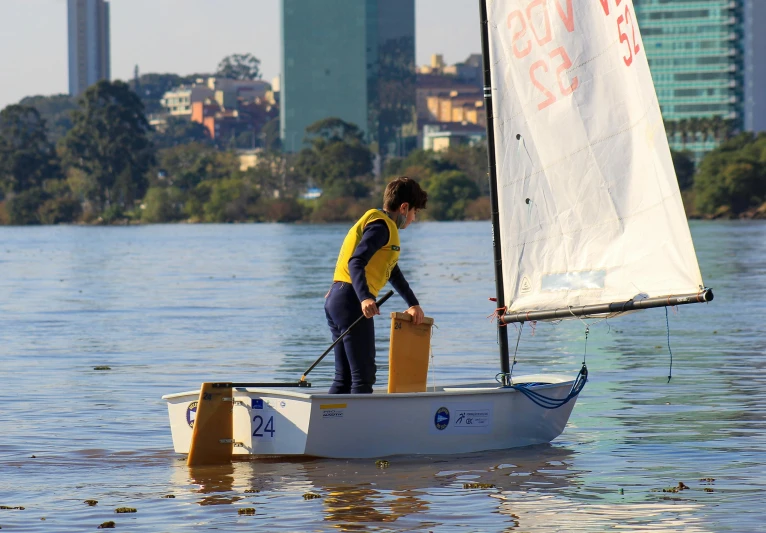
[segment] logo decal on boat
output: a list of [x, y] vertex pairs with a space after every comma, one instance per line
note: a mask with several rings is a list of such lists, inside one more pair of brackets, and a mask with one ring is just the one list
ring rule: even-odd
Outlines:
[[435, 427], [439, 430], [444, 430], [448, 426], [450, 418], [449, 410], [445, 407], [440, 407], [435, 414], [434, 421]]
[[252, 401], [252, 409], [262, 409], [264, 408], [264, 404], [263, 399], [257, 399], [253, 398]]
[[320, 409], [322, 412], [322, 419], [332, 419], [343, 418], [344, 410], [348, 405], [344, 403], [338, 404], [320, 404]]
[[190, 428], [193, 428], [196, 415], [197, 408], [198, 402], [194, 401], [189, 404], [186, 411], [186, 420]]

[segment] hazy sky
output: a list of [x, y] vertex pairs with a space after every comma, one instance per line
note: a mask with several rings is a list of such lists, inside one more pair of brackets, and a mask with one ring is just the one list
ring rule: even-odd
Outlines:
[[[280, 0], [111, 0], [111, 66], [113, 79], [129, 79], [136, 63], [142, 72], [169, 72], [183, 74], [214, 71], [221, 58], [232, 53], [252, 53], [260, 59], [264, 79], [270, 81], [279, 74], [281, 58], [280, 33]], [[68, 89], [67, 0], [0, 0], [0, 109], [29, 95], [66, 93]], [[462, 61], [471, 53], [481, 52], [477, 0], [416, 0], [416, 52], [418, 65], [428, 63], [432, 53], [443, 53], [448, 64]]]

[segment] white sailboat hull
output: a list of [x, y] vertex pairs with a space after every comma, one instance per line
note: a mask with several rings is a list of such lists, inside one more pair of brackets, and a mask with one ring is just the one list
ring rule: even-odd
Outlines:
[[[449, 454], [511, 448], [549, 442], [561, 434], [574, 407], [575, 399], [556, 409], [544, 409], [513, 388], [499, 388], [496, 384], [471, 384], [437, 388], [436, 392], [393, 394], [386, 393], [337, 395], [307, 392], [301, 389], [257, 388], [235, 388], [233, 392], [234, 455], [297, 455], [334, 458], [373, 458], [405, 454]], [[199, 391], [191, 391], [163, 396], [167, 400], [174, 448], [177, 453], [189, 453], [195, 409]], [[533, 390], [553, 398], [566, 398], [574, 382], [565, 376], [537, 374], [515, 378], [514, 383], [536, 383]]]

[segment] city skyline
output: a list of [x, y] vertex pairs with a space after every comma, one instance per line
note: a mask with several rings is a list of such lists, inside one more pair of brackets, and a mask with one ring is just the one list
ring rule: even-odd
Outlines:
[[[168, 72], [183, 75], [202, 72], [214, 72], [220, 60], [233, 53], [251, 53], [260, 59], [263, 80], [270, 81], [281, 73], [280, 1], [229, 0], [225, 9], [212, 9], [212, 1], [206, 0], [110, 0], [112, 79], [129, 80], [133, 75], [134, 66], [138, 65], [141, 73]], [[0, 67], [4, 80], [0, 87], [0, 109], [27, 96], [68, 93], [67, 0], [27, 0], [20, 2], [0, 0], [0, 18], [13, 22], [0, 30], [0, 47], [15, 53], [0, 55]], [[418, 65], [429, 63], [431, 54], [441, 53], [448, 63], [459, 62], [480, 50], [478, 3], [461, 0], [416, 0], [416, 61]]]

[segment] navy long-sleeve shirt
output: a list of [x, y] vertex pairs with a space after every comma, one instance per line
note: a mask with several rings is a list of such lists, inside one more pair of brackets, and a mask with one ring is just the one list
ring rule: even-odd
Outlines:
[[[384, 220], [377, 220], [365, 225], [362, 237], [350, 259], [348, 265], [353, 287], [360, 301], [375, 297], [369, 292], [364, 269], [375, 253], [387, 243], [390, 237], [390, 232]], [[403, 298], [409, 307], [419, 305], [418, 301], [397, 264], [392, 270], [389, 281], [398, 294]]]

